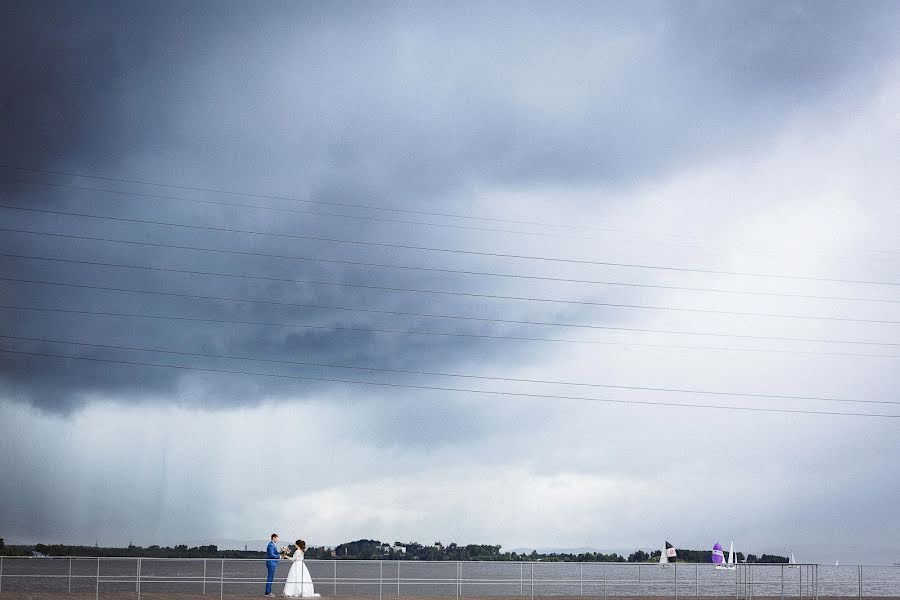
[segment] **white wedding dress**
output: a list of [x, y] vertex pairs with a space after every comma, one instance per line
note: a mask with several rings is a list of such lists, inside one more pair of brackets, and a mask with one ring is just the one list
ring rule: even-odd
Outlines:
[[292, 564], [287, 577], [284, 592], [284, 596], [289, 597], [302, 597], [306, 598], [315, 597], [320, 597], [320, 594], [315, 593], [313, 583], [308, 569], [304, 563], [304, 553], [298, 548], [291, 558]]

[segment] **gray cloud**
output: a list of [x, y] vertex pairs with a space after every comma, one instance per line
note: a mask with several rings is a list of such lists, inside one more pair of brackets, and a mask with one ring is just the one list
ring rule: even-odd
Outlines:
[[[4, 163], [194, 182], [228, 188], [271, 190], [334, 201], [423, 207], [463, 196], [473, 187], [587, 180], [605, 185], [655, 177], [705, 154], [737, 152], [761, 140], [805, 102], [834, 93], [851, 74], [865, 81], [889, 50], [891, 6], [878, 4], [857, 12], [844, 5], [796, 4], [771, 10], [748, 3], [727, 11], [698, 5], [687, 10], [651, 3], [631, 9], [572, 4], [569, 11], [550, 14], [540, 6], [482, 5], [477, 25], [466, 13], [442, 7], [361, 7], [340, 15], [315, 5], [254, 7], [251, 20], [242, 5], [227, 11], [207, 5], [117, 3], [94, 6], [7, 4], [4, 81]], [[398, 297], [311, 286], [285, 286], [109, 269], [52, 266], [28, 261], [5, 260], [6, 274], [64, 276], [142, 288], [202, 289], [210, 295], [277, 297], [285, 301], [366, 305], [379, 295], [389, 307], [403, 311], [426, 302], [430, 308], [492, 309], [490, 303], [455, 303], [443, 298]], [[136, 377], [121, 368], [77, 364], [64, 379], [42, 375], [60, 369], [56, 361], [18, 358], [4, 363], [16, 394], [27, 397], [32, 383], [50, 406], [67, 405], [49, 386], [77, 398], [79, 372], [84, 374], [85, 392], [125, 390], [170, 394], [181, 375], [156, 369]], [[255, 237], [187, 232], [6, 212], [3, 221], [42, 230], [107, 234], [287, 253], [325, 254], [318, 246]], [[23, 186], [6, 181], [5, 202], [202, 223], [207, 208], [167, 202]], [[222, 265], [235, 272], [269, 273], [271, 261], [166, 252], [117, 245], [53, 240], [10, 234], [5, 249], [14, 253], [79, 248], [78, 254], [157, 264]], [[4, 287], [23, 303], [109, 306], [130, 305], [208, 311], [204, 303], [10, 284]], [[474, 236], [323, 218], [297, 220], [303, 231], [375, 239], [399, 235], [414, 243], [439, 233], [442, 245], [464, 247], [481, 242]], [[270, 356], [301, 352], [326, 360], [381, 358], [371, 335], [293, 333], [290, 345]], [[377, 336], [380, 345], [389, 337], [396, 363], [453, 363], [477, 347], [476, 341]], [[279, 263], [292, 273], [309, 279], [446, 284], [447, 278], [363, 272], [334, 265]], [[149, 340], [193, 339], [199, 325], [90, 318], [92, 326]], [[222, 210], [219, 222], [264, 230], [296, 231], [278, 213]], [[249, 321], [289, 313], [268, 306], [221, 306], [213, 314], [240, 314]], [[231, 330], [226, 343], [253, 353], [259, 329]], [[328, 317], [329, 322], [377, 325], [381, 318], [345, 314]], [[385, 252], [382, 258], [404, 263], [410, 253]], [[431, 254], [423, 258], [429, 265], [457, 262]], [[332, 246], [328, 253], [355, 257], [355, 250]], [[73, 319], [50, 317], [58, 333]], [[5, 178], [34, 179], [34, 175], [5, 171]]]
[[[896, 56], [897, 9], [889, 3], [730, 4], [597, 4], [343, 5], [340, 12], [325, 4], [4, 3], [0, 41], [0, 163], [346, 203], [541, 221], [620, 225], [623, 230], [718, 233], [759, 216], [772, 231], [802, 221], [774, 245], [775, 256], [749, 258], [742, 247], [716, 253], [701, 239], [595, 231], [545, 237], [206, 205], [125, 194], [131, 192], [548, 233], [548, 228], [369, 211], [0, 169], [0, 204], [284, 233], [524, 254], [843, 275], [857, 268], [873, 279], [896, 279], [891, 263], [802, 262], [793, 252], [793, 237], [829, 246], [829, 195], [807, 199], [789, 195], [807, 183], [773, 168], [751, 171], [798, 135], [802, 152], [819, 150], [798, 117], [829, 125], [870, 109], [867, 96], [881, 89]], [[761, 426], [738, 427], [728, 416], [702, 413], [698, 424], [648, 413], [582, 412], [578, 405], [139, 367], [4, 354], [0, 364], [1, 408], [20, 424], [67, 437], [63, 443], [82, 450], [76, 478], [52, 470], [79, 501], [69, 508], [57, 506], [42, 482], [32, 483], [21, 465], [51, 468], [31, 452], [1, 453], [0, 471], [24, 491], [0, 518], [19, 537], [63, 531], [78, 541], [123, 530], [137, 511], [150, 515], [138, 534], [163, 543], [196, 519], [196, 536], [221, 536], [246, 508], [229, 503], [204, 520], [180, 503], [193, 495], [212, 498], [219, 469], [244, 492], [243, 505], [271, 511], [251, 524], [266, 529], [275, 512], [254, 492], [289, 464], [260, 470], [242, 462], [199, 466], [193, 450], [218, 451], [209, 436], [194, 450], [187, 425], [166, 436], [164, 417], [176, 407], [213, 428], [247, 411], [256, 429], [223, 431], [227, 444], [252, 444], [266, 433], [265, 416], [288, 419], [271, 425], [283, 439], [307, 433], [316, 470], [309, 494], [342, 502], [352, 486], [402, 503], [402, 490], [420, 477], [437, 499], [444, 480], [464, 484], [470, 472], [492, 482], [510, 472], [510, 502], [530, 478], [551, 490], [557, 476], [577, 481], [589, 502], [604, 500], [599, 481], [634, 502], [627, 514], [653, 510], [640, 496], [693, 481], [681, 500], [686, 511], [697, 505], [699, 488], [722, 486], [722, 493], [751, 494], [746, 481], [724, 480], [697, 455], [725, 429], [751, 447]], [[316, 329], [1, 310], [3, 334], [269, 359], [541, 378], [891, 398], [896, 382], [888, 365], [809, 357], [653, 351], [628, 342], [689, 343], [678, 338], [293, 307], [0, 282], [0, 304], [323, 326]], [[171, 273], [0, 257], [0, 276], [287, 303], [640, 327], [892, 340], [886, 328], [665, 313]], [[344, 265], [3, 233], [0, 252], [292, 279], [594, 301], [894, 318], [891, 307], [726, 297]], [[0, 209], [2, 227], [242, 251], [456, 269], [678, 285], [846, 293], [840, 286], [787, 284], [455, 255], [87, 219]], [[73, 347], [42, 342], [2, 341], [2, 348], [97, 358], [415, 384], [691, 401], [685, 396], [489, 382]], [[805, 469], [820, 476], [829, 466], [811, 458], [770, 477], [758, 466], [751, 475], [771, 496], [757, 502], [759, 514], [792, 519], [804, 493], [783, 483]], [[100, 499], [105, 492], [120, 500], [99, 458], [129, 434], [136, 414], [160, 425], [116, 461], [111, 481], [131, 481], [150, 496], [119, 513]], [[337, 327], [412, 329], [621, 342], [623, 347], [342, 331]], [[885, 197], [876, 193], [839, 205], [846, 233], [885, 246], [847, 206], [864, 213]], [[685, 440], [678, 469], [666, 474], [652, 458], [672, 435]], [[845, 480], [891, 500], [897, 485], [879, 483], [877, 468]], [[847, 134], [830, 137], [841, 157], [879, 153]], [[826, 494], [808, 519], [835, 517], [848, 495]], [[76, 435], [79, 419], [97, 428], [105, 414], [112, 427], [95, 445]], [[740, 192], [771, 176], [778, 194], [747, 200]], [[121, 190], [122, 195], [24, 184], [24, 180]], [[549, 545], [511, 528], [495, 535], [520, 544]], [[766, 460], [790, 450], [774, 427]], [[800, 153], [783, 161], [790, 175], [811, 168]], [[634, 520], [635, 536], [651, 538], [662, 525]], [[154, 456], [137, 476], [129, 470], [141, 450]], [[851, 179], [872, 179], [864, 169], [842, 158]], [[729, 186], [710, 193], [696, 181], [718, 177]], [[320, 543], [339, 541], [323, 513]], [[825, 179], [831, 158], [815, 155], [809, 159]], [[372, 512], [364, 522], [389, 529], [390, 518]], [[886, 457], [892, 451], [884, 429], [875, 434]], [[699, 529], [708, 513], [695, 512], [684, 520]], [[449, 510], [432, 527], [457, 527]], [[867, 452], [853, 445], [846, 471]], [[401, 517], [397, 530], [424, 536]], [[815, 425], [802, 428], [806, 443], [818, 436]], [[566, 545], [575, 533], [565, 530], [552, 543]], [[613, 535], [599, 524], [590, 535]]]

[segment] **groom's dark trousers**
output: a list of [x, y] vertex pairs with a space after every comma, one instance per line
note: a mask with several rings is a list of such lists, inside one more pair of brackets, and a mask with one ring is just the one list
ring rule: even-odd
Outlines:
[[274, 542], [270, 542], [267, 547], [267, 559], [266, 563], [267, 571], [267, 579], [265, 589], [265, 594], [268, 595], [272, 593], [272, 588], [274, 577], [278, 562], [279, 556], [278, 550]]

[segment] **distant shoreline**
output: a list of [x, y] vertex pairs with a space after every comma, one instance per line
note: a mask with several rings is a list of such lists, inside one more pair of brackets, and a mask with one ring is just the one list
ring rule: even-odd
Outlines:
[[[395, 542], [391, 544], [375, 540], [364, 539], [340, 544], [333, 548], [322, 546], [307, 548], [306, 559], [333, 560], [452, 561], [520, 562], [542, 562], [618, 563], [645, 564], [659, 562], [660, 550], [647, 551], [638, 549], [626, 556], [615, 553], [604, 553], [597, 551], [575, 552], [502, 552], [500, 545], [473, 544], [465, 545], [435, 543], [427, 546], [414, 542]], [[104, 547], [57, 544], [12, 545], [0, 546], [0, 555], [13, 556], [28, 556], [33, 554], [58, 557], [159, 558], [216, 558], [253, 559], [265, 557], [262, 541], [259, 550], [220, 549], [215, 545], [188, 546], [183, 544], [169, 547], [153, 546]], [[677, 562], [706, 565], [712, 562], [712, 550], [678, 549]], [[788, 557], [765, 554], [758, 556], [736, 552], [735, 558], [738, 563], [766, 564], [788, 564]]]

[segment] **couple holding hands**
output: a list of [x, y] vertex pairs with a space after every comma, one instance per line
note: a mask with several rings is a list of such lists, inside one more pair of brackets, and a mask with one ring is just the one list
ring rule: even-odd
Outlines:
[[292, 564], [285, 583], [284, 597], [319, 597], [320, 595], [315, 593], [313, 583], [308, 569], [303, 561], [306, 544], [304, 540], [295, 540], [296, 549], [292, 555], [288, 555], [288, 550], [285, 546], [279, 551], [277, 544], [279, 538], [277, 534], [272, 533], [267, 549], [267, 579], [265, 589], [265, 596], [273, 598], [272, 587], [279, 558], [291, 559]]

